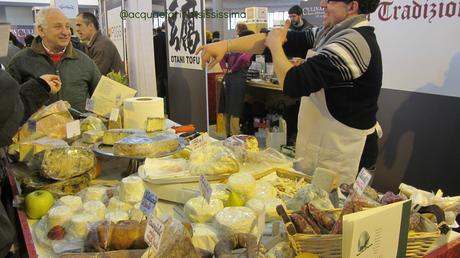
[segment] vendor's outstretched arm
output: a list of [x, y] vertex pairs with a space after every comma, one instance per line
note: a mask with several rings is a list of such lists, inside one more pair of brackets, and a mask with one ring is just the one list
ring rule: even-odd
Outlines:
[[195, 54], [199, 54], [201, 51], [201, 56], [202, 58], [201, 62], [203, 69], [208, 63], [208, 69], [210, 69], [222, 59], [227, 52], [240, 53], [244, 53], [259, 54], [263, 53], [265, 48], [264, 41], [265, 43], [266, 34], [262, 33], [257, 33], [259, 34], [255, 34], [228, 40], [221, 41], [214, 43], [200, 46], [197, 50]]

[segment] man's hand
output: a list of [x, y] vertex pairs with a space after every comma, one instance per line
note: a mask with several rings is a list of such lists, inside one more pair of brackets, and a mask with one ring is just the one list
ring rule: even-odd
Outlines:
[[222, 60], [227, 51], [227, 40], [223, 40], [225, 41], [221, 41], [210, 44], [200, 46], [195, 53], [197, 56], [201, 51], [201, 63], [203, 68], [205, 68], [206, 64], [208, 64], [208, 69], [212, 69], [216, 64]]
[[40, 77], [40, 78], [46, 81], [50, 88], [50, 92], [53, 96], [54, 95], [60, 90], [62, 84], [60, 79], [59, 76], [51, 74], [46, 74], [41, 76]]
[[269, 32], [267, 37], [265, 40], [265, 45], [273, 52], [282, 48], [282, 45], [286, 42], [287, 38], [286, 38], [288, 30], [291, 24], [290, 19], [286, 20], [283, 28], [278, 28], [274, 29]]

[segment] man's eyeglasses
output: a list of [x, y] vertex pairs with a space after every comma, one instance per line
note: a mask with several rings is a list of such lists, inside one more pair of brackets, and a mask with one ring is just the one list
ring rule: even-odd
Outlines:
[[348, 4], [354, 1], [355, 0], [320, 0], [326, 2], [327, 4], [335, 2], [342, 2]]

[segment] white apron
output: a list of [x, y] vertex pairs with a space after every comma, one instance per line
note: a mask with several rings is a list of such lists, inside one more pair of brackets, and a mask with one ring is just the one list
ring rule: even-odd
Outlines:
[[[300, 159], [295, 165], [296, 169], [311, 175], [317, 167], [327, 168], [338, 173], [339, 177], [339, 183], [353, 183], [358, 172], [361, 157], [364, 147], [367, 135], [371, 134], [377, 130], [380, 138], [381, 136], [381, 129], [378, 123], [372, 128], [365, 130], [356, 129], [348, 126], [336, 120], [330, 113], [327, 107], [324, 89], [314, 93], [307, 97], [302, 97], [298, 117], [298, 128], [296, 144], [296, 158]], [[309, 50], [308, 58], [316, 54], [314, 51]]]

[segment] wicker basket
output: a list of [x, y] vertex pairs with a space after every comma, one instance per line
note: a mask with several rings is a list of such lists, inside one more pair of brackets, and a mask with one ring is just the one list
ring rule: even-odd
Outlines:
[[[305, 253], [312, 253], [318, 255], [322, 258], [342, 258], [342, 235], [330, 234], [332, 235], [317, 235], [297, 233], [293, 235], [289, 235], [289, 239], [296, 253], [296, 254]], [[409, 233], [406, 253], [406, 257], [423, 257], [429, 250], [436, 240], [440, 235], [439, 231], [434, 233]]]

